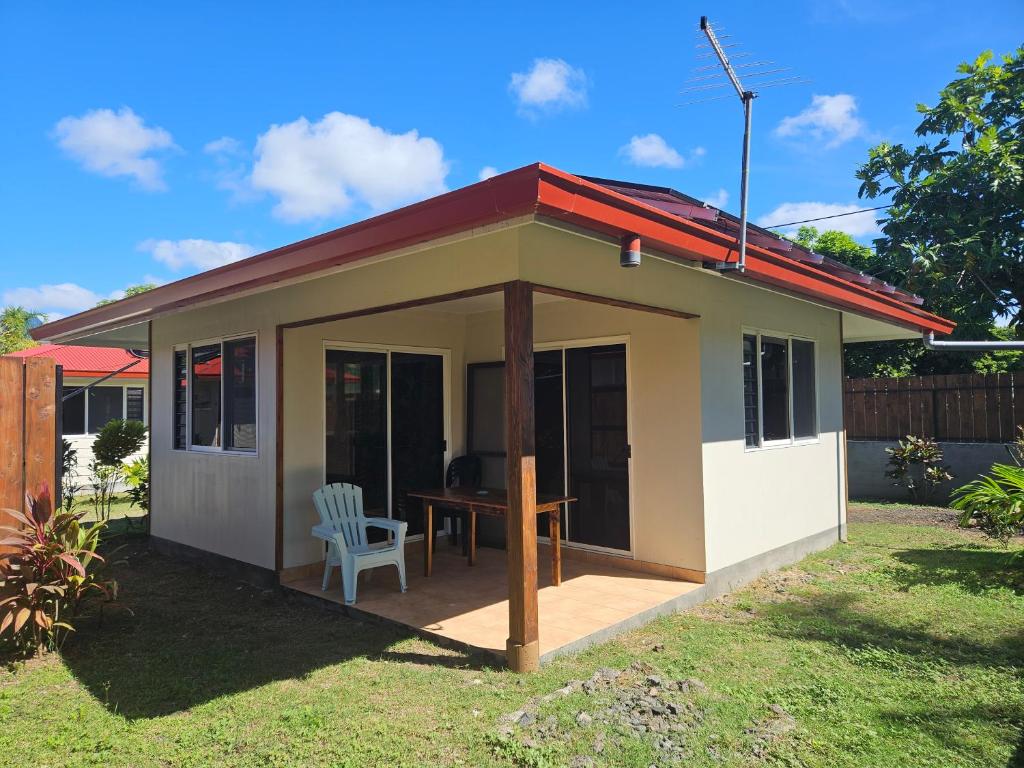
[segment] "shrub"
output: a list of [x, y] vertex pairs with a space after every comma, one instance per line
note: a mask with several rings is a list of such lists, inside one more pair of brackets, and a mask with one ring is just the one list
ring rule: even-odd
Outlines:
[[26, 496], [27, 515], [14, 510], [5, 510], [21, 527], [1, 527], [8, 534], [0, 544], [13, 550], [0, 556], [0, 638], [9, 634], [16, 648], [30, 651], [45, 645], [56, 649], [73, 627], [71, 622], [87, 598], [95, 594], [111, 599], [116, 596], [116, 582], [98, 580], [92, 566], [103, 559], [95, 552], [103, 526], [83, 527], [80, 523], [82, 515], [61, 510], [54, 514], [49, 488], [43, 483], [35, 497]]
[[884, 474], [894, 480], [894, 485], [907, 487], [912, 502], [925, 504], [930, 502], [939, 486], [945, 481], [952, 480], [954, 476], [949, 471], [949, 467], [942, 464], [943, 454], [937, 443], [930, 438], [907, 436], [905, 441], [901, 440], [896, 448], [886, 448], [891, 457], [888, 462], [889, 470]]
[[145, 441], [146, 433], [146, 427], [140, 421], [115, 419], [107, 423], [96, 437], [92, 448], [96, 461], [100, 465], [118, 467], [131, 455], [140, 450]]
[[[132, 504], [148, 514], [149, 510], [149, 463], [148, 458], [142, 457], [126, 465], [124, 475], [128, 486], [127, 494]], [[143, 520], [143, 526], [149, 520]]]
[[1001, 464], [994, 464], [989, 475], [983, 476], [954, 491], [952, 506], [962, 512], [958, 523], [966, 528], [973, 520], [983, 532], [1007, 545], [1010, 538], [1024, 532], [1024, 467]]
[[102, 521], [108, 520], [118, 484], [125, 479], [125, 467], [123, 462], [131, 455], [139, 451], [145, 442], [146, 428], [141, 422], [132, 420], [112, 420], [103, 427], [93, 443], [94, 461], [90, 463], [89, 470], [93, 478], [93, 504], [98, 519]]

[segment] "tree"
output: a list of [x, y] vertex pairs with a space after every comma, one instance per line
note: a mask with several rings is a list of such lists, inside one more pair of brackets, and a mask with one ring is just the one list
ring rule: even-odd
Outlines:
[[17, 306], [9, 306], [0, 311], [0, 354], [5, 354], [33, 347], [36, 343], [29, 334], [30, 329], [45, 321], [45, 315]]
[[957, 69], [963, 76], [944, 87], [935, 106], [917, 106], [923, 117], [915, 135], [928, 139], [913, 149], [883, 142], [869, 151], [868, 161], [857, 170], [861, 197], [891, 196], [893, 204], [882, 227], [883, 237], [875, 241], [877, 255], [888, 271], [884, 277], [926, 297], [931, 309], [958, 321], [959, 327], [954, 335], [967, 338], [993, 335], [993, 317], [1003, 317], [1014, 330], [1021, 326], [1021, 308], [1024, 301], [1024, 95], [1024, 47], [996, 64], [990, 51]]
[[793, 240], [800, 245], [819, 254], [824, 255], [842, 262], [855, 269], [873, 274], [884, 266], [879, 261], [873, 249], [857, 242], [847, 233], [835, 230], [818, 231], [816, 227], [804, 225], [800, 227]]
[[[153, 283], [145, 283], [127, 287], [124, 291], [124, 296], [121, 298], [125, 298], [143, 293], [158, 287]], [[103, 299], [97, 302], [97, 306], [101, 306], [112, 303], [117, 299]]]

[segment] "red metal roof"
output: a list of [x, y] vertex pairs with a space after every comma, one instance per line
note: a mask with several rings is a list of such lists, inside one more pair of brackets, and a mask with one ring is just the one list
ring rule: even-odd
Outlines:
[[[738, 231], [727, 214], [718, 221], [715, 210], [670, 189], [603, 180], [593, 181], [538, 163], [381, 215], [40, 326], [31, 332], [36, 339], [73, 341], [84, 336], [142, 322], [194, 305], [349, 264], [375, 255], [523, 215], [537, 214], [619, 238], [628, 235], [640, 236], [644, 247], [690, 262], [720, 263], [737, 261]], [[917, 298], [791, 245], [764, 230], [752, 229], [745, 272], [728, 277], [776, 287], [826, 305], [855, 312], [921, 332], [950, 333], [956, 324], [921, 309]]]
[[137, 357], [124, 349], [52, 344], [42, 344], [31, 348], [11, 353], [6, 356], [23, 358], [30, 357], [45, 357], [54, 359], [56, 363], [64, 368], [63, 375], [67, 377], [76, 376], [102, 376], [118, 370], [135, 361], [135, 365], [118, 375], [117, 378], [147, 378], [149, 370], [149, 359]]

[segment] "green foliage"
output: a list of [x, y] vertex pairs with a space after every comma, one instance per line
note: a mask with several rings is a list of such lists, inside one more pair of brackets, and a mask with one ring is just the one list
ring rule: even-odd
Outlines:
[[89, 471], [93, 477], [92, 500], [97, 518], [103, 521], [108, 520], [118, 484], [125, 479], [126, 468], [124, 462], [129, 456], [139, 451], [144, 444], [147, 430], [142, 422], [131, 420], [112, 420], [105, 425], [95, 439], [93, 445], [94, 460], [89, 464]]
[[[124, 291], [123, 299], [149, 291], [157, 287], [156, 283], [145, 283], [127, 287]], [[117, 299], [102, 299], [97, 302], [97, 306], [101, 306], [112, 303]]]
[[33, 347], [36, 343], [29, 334], [29, 330], [36, 325], [45, 320], [45, 315], [31, 311], [19, 306], [9, 306], [0, 310], [0, 354], [5, 354]]
[[147, 429], [142, 422], [131, 420], [125, 420], [116, 419], [110, 421], [103, 427], [93, 443], [93, 453], [98, 463], [104, 466], [119, 467], [127, 457], [140, 450], [145, 441]]
[[842, 262], [853, 268], [873, 274], [882, 267], [873, 249], [856, 242], [849, 234], [835, 230], [828, 230], [821, 232], [815, 227], [806, 225], [800, 227], [793, 240], [802, 246], [819, 254], [824, 255]]
[[61, 507], [68, 512], [72, 512], [76, 505], [76, 498], [81, 489], [77, 481], [76, 472], [78, 462], [77, 451], [68, 440], [62, 438], [61, 475]]
[[920, 504], [928, 504], [933, 499], [935, 492], [942, 483], [954, 479], [948, 467], [943, 465], [943, 454], [937, 443], [930, 438], [907, 436], [905, 440], [899, 441], [896, 448], [887, 448], [886, 452], [890, 454], [886, 476], [894, 480], [893, 485], [906, 487], [911, 501]]
[[958, 69], [963, 76], [943, 88], [936, 106], [917, 106], [923, 117], [915, 132], [928, 140], [913, 148], [883, 143], [870, 150], [867, 162], [857, 171], [861, 197], [891, 196], [893, 203], [882, 229], [884, 236], [875, 242], [878, 255], [888, 271], [885, 277], [925, 296], [931, 309], [959, 321], [958, 335], [969, 338], [990, 332], [994, 315], [1003, 317], [1016, 326], [1024, 296], [1024, 105], [1024, 47], [994, 64], [990, 51]]
[[131, 500], [131, 504], [149, 513], [149, 463], [148, 458], [142, 457], [125, 466], [125, 480], [128, 486], [127, 494]]
[[955, 490], [952, 506], [962, 512], [958, 523], [965, 528], [973, 522], [987, 535], [1000, 541], [1006, 546], [1011, 538], [1024, 532], [1024, 467], [1017, 465], [993, 464], [989, 475], [983, 476]]
[[103, 525], [87, 527], [79, 524], [83, 515], [64, 511], [54, 512], [49, 489], [44, 483], [35, 497], [26, 496], [27, 514], [12, 510], [4, 510], [19, 526], [0, 528], [8, 534], [0, 543], [11, 550], [0, 557], [0, 637], [6, 637], [19, 651], [30, 652], [42, 646], [59, 647], [68, 633], [74, 630], [71, 620], [77, 615], [85, 599], [95, 594], [111, 599], [116, 596], [116, 582], [98, 580], [92, 565], [103, 560], [96, 552]]

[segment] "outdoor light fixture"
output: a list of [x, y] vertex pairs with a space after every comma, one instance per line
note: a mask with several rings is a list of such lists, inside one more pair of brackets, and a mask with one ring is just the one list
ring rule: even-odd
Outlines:
[[627, 235], [622, 237], [620, 255], [620, 266], [624, 268], [629, 268], [638, 267], [641, 262], [641, 244], [640, 237], [636, 235]]

